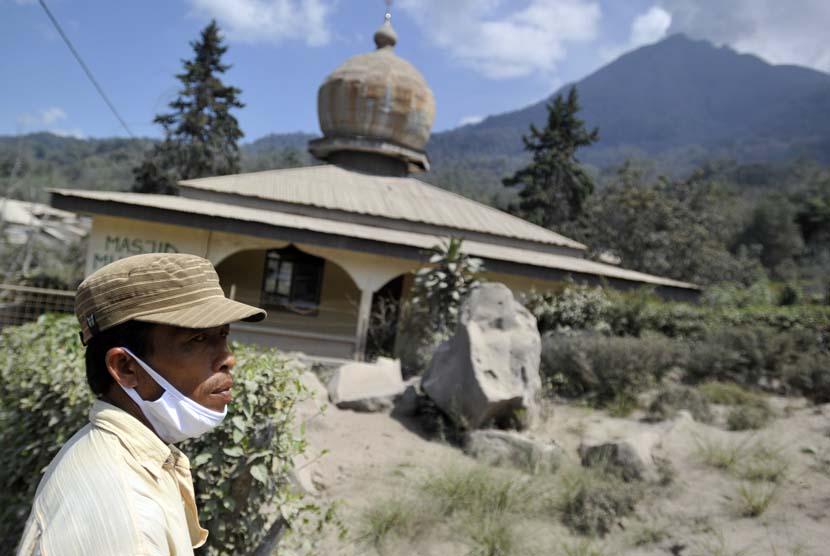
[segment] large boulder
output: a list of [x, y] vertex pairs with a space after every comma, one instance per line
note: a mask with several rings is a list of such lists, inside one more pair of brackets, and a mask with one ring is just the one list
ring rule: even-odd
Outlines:
[[392, 410], [394, 398], [404, 392], [405, 385], [402, 379], [400, 361], [381, 357], [374, 363], [347, 363], [336, 370], [328, 384], [328, 392], [331, 402], [341, 409], [348, 409], [364, 412], [376, 412]]
[[501, 283], [485, 283], [473, 289], [461, 309], [455, 334], [438, 347], [423, 378], [422, 389], [436, 404], [460, 426], [467, 429], [475, 429], [491, 424], [499, 428], [522, 428], [537, 420], [541, 381], [539, 373], [541, 342], [535, 319], [530, 312], [514, 299], [512, 292]]
[[477, 430], [468, 433], [465, 438], [464, 447], [465, 453], [485, 463], [496, 466], [510, 465], [532, 473], [553, 472], [558, 468], [564, 456], [564, 451], [556, 442], [546, 443], [530, 438], [516, 432], [497, 430]]

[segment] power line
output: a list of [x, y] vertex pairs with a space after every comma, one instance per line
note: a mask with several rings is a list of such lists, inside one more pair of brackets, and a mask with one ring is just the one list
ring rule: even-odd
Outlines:
[[58, 32], [63, 39], [74, 56], [98, 92], [127, 133], [131, 138], [135, 137], [128, 126], [95, 78], [92, 73], [79, 54], [47, 6], [44, 0], [39, 0], [40, 4]]

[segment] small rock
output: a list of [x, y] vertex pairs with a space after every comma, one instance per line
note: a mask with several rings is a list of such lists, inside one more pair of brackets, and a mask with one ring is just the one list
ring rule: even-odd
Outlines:
[[660, 481], [652, 452], [660, 440], [660, 435], [654, 431], [646, 431], [622, 439], [607, 441], [583, 441], [578, 450], [581, 458], [582, 465], [587, 467], [604, 466], [619, 472], [624, 480], [644, 480], [652, 482]]
[[515, 432], [488, 429], [473, 431], [466, 435], [464, 449], [465, 453], [479, 460], [494, 466], [511, 465], [533, 473], [552, 472], [558, 468], [564, 453], [562, 448], [557, 443], [544, 443]]
[[376, 363], [348, 363], [337, 369], [328, 384], [328, 394], [331, 402], [341, 409], [349, 409], [362, 412], [378, 412], [392, 410], [394, 398], [404, 392], [404, 385], [401, 374], [400, 361], [386, 358], [379, 358]]

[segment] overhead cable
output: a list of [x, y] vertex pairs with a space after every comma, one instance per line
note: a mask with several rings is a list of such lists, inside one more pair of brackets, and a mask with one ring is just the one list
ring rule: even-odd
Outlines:
[[39, 0], [40, 4], [58, 32], [96, 89], [104, 101], [130, 137], [133, 138], [135, 137], [124, 120], [119, 113], [102, 88], [65, 33], [54, 16], [46, 5], [45, 0]]

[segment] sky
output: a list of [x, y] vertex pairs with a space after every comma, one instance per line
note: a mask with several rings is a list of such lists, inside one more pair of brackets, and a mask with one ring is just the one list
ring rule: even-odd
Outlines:
[[[548, 96], [563, 85], [581, 79], [623, 53], [679, 32], [759, 56], [772, 63], [795, 64], [830, 72], [830, 41], [826, 40], [830, 11], [830, 0], [524, 0], [394, 0], [391, 19], [398, 36], [397, 53], [420, 69], [437, 98], [435, 132], [475, 122], [486, 116], [522, 108]], [[151, 122], [177, 95], [182, 60], [191, 56], [190, 44], [211, 19], [216, 18], [229, 49], [224, 59], [233, 66], [223, 77], [225, 83], [241, 88], [244, 108], [235, 112], [248, 142], [271, 133], [300, 131], [317, 133], [316, 92], [323, 79], [348, 57], [374, 49], [372, 35], [384, 20], [384, 0], [44, 0], [124, 120], [133, 136], [159, 137], [162, 130]], [[38, 0], [0, 0], [0, 136], [43, 131], [78, 137], [124, 137], [129, 136], [96, 91], [52, 25]]]

